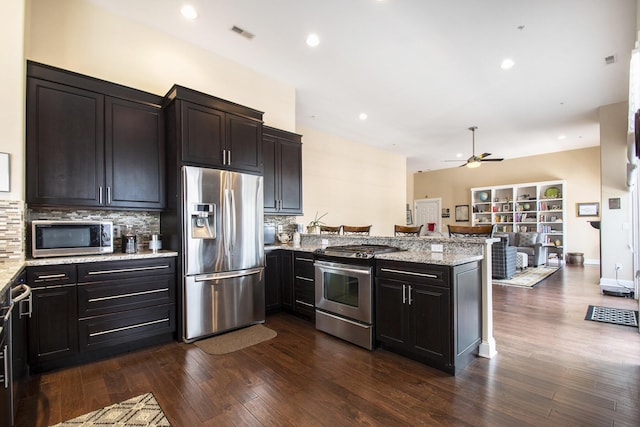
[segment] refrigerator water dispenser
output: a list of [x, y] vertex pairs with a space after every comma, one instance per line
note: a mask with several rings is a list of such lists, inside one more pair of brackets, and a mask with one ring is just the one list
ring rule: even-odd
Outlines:
[[196, 203], [192, 206], [191, 215], [191, 238], [196, 239], [216, 239], [216, 213], [215, 204]]

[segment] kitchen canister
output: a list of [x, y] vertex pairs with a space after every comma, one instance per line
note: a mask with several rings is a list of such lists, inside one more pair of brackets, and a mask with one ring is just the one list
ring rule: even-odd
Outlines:
[[162, 245], [161, 236], [158, 234], [152, 234], [148, 243], [149, 247], [149, 250], [153, 251], [155, 254], [158, 250], [162, 249]]
[[297, 231], [293, 233], [293, 243], [294, 247], [299, 247], [301, 242], [301, 237], [299, 232]]

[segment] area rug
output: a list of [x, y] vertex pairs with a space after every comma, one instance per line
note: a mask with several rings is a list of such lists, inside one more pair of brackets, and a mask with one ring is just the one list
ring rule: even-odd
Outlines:
[[507, 285], [528, 288], [532, 288], [546, 278], [558, 270], [558, 267], [550, 266], [541, 266], [537, 267], [529, 267], [523, 270], [519, 270], [509, 279], [492, 279], [493, 284]]
[[160, 427], [171, 426], [152, 393], [148, 393], [127, 400], [86, 414], [64, 422], [57, 424], [51, 427], [71, 427], [108, 426], [137, 427]]
[[234, 352], [271, 339], [277, 336], [276, 332], [260, 324], [233, 331], [207, 339], [196, 341], [195, 345], [211, 355], [220, 355]]
[[638, 311], [626, 309], [620, 309], [589, 305], [585, 318], [587, 320], [635, 327], [638, 328]]

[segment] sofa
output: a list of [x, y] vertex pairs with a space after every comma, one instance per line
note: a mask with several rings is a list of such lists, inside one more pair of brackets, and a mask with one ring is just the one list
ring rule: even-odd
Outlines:
[[516, 272], [517, 251], [516, 247], [508, 245], [508, 237], [502, 235], [500, 242], [497, 242], [492, 245], [492, 277], [498, 279], [510, 279]]
[[509, 233], [495, 233], [493, 237], [506, 237], [508, 241], [508, 245], [516, 248], [518, 252], [526, 253], [528, 256], [528, 267], [536, 267], [540, 265], [545, 265], [547, 261], [547, 247], [545, 246], [547, 237], [546, 233], [536, 232], [511, 232]]

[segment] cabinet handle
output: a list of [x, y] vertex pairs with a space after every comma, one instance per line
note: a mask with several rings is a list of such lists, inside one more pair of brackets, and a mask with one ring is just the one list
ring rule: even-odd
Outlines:
[[423, 273], [404, 271], [399, 270], [384, 268], [379, 269], [383, 272], [395, 273], [399, 274], [403, 274], [430, 278], [437, 279], [440, 278], [436, 275], [425, 273]]
[[103, 187], [101, 186], [99, 186], [99, 204], [102, 204], [103, 202]]
[[103, 301], [122, 298], [126, 298], [136, 296], [145, 295], [164, 292], [169, 292], [169, 287], [160, 289], [144, 291], [129, 293], [126, 294], [114, 295], [103, 297], [89, 299], [88, 302], [94, 302]]
[[297, 280], [298, 279], [306, 281], [313, 282], [314, 282], [314, 279], [312, 279], [300, 276], [295, 276]]
[[307, 303], [299, 300], [295, 300], [296, 303], [309, 307], [314, 308], [314, 305], [312, 304]]
[[68, 277], [66, 273], [62, 273], [60, 274], [41, 275], [36, 277], [35, 281], [51, 280], [55, 279], [68, 278]]
[[296, 261], [315, 262], [314, 261], [313, 259], [303, 258], [296, 258]]
[[227, 150], [225, 149], [224, 148], [222, 153], [223, 155], [223, 165], [226, 165], [227, 164], [226, 159], [226, 154]]
[[165, 318], [157, 320], [146, 322], [125, 327], [117, 328], [88, 334], [91, 337], [98, 336], [121, 331], [128, 330], [140, 327], [156, 324], [169, 321], [169, 318]]
[[4, 367], [3, 374], [4, 384], [4, 388], [7, 389], [9, 388], [9, 370], [8, 363], [9, 359], [8, 350], [8, 345], [5, 345], [2, 352], [3, 354], [3, 362]]
[[87, 275], [97, 275], [117, 273], [133, 272], [140, 271], [156, 270], [169, 268], [169, 265], [160, 265], [158, 266], [154, 266], [134, 268], [127, 268], [123, 269], [109, 270], [89, 271]]
[[410, 285], [408, 285], [408, 304], [411, 305], [412, 303], [412, 296], [411, 298], [412, 290], [412, 286]]
[[406, 302], [406, 285], [402, 285], [402, 304], [405, 304]]
[[40, 287], [36, 287], [32, 288], [32, 291], [46, 289], [54, 289], [68, 287], [75, 287], [76, 285], [76, 283], [71, 283], [73, 284], [57, 285], [53, 285]]
[[107, 188], [107, 204], [111, 205], [111, 188], [109, 185]]

